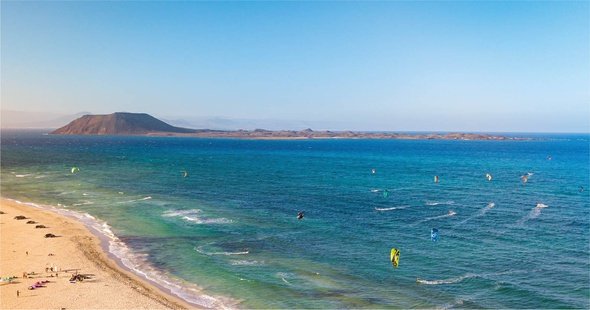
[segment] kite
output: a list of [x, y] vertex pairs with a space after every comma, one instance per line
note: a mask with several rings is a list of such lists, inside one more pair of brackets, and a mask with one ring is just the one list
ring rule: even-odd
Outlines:
[[434, 242], [438, 241], [439, 236], [439, 232], [437, 228], [432, 228], [431, 231], [431, 240]]
[[400, 252], [398, 249], [394, 248], [391, 249], [390, 259], [393, 265], [393, 267], [397, 268], [399, 263], [399, 260]]

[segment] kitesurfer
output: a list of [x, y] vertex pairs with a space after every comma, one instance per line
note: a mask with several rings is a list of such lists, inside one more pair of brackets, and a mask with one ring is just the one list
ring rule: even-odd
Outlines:
[[383, 192], [383, 196], [384, 198], [388, 198], [390, 193], [389, 194], [389, 190], [385, 189]]

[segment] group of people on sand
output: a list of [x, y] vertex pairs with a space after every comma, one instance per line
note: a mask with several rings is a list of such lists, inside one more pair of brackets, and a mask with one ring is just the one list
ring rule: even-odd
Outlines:
[[[31, 272], [23, 272], [22, 277], [23, 279], [45, 277], [59, 277], [59, 274], [62, 270], [56, 266], [45, 266], [45, 274], [40, 274], [33, 271]], [[27, 287], [28, 290], [34, 290], [40, 288], [46, 287], [46, 284], [51, 282], [48, 280], [44, 279], [36, 282]], [[72, 284], [78, 281], [82, 281], [89, 278], [87, 275], [81, 275], [76, 271], [69, 280]], [[29, 219], [24, 216], [20, 215], [15, 217], [16, 220]], [[45, 238], [53, 238], [58, 236], [49, 233], [45, 235]], [[7, 278], [6, 282], [12, 282], [12, 280], [18, 278], [15, 276]], [[21, 290], [16, 290], [16, 296], [20, 298]], [[38, 225], [34, 228], [47, 228], [46, 226], [42, 225]], [[36, 224], [38, 222], [30, 221], [26, 224]], [[26, 256], [29, 256], [29, 251], [25, 251]], [[56, 256], [52, 253], [49, 253], [48, 256]], [[65, 270], [66, 273], [70, 270]], [[2, 214], [6, 214], [3, 211]], [[4, 281], [4, 278], [1, 279]]]

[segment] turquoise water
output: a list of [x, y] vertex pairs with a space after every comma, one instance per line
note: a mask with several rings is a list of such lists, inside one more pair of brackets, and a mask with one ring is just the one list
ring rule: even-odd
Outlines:
[[[271, 141], [158, 137], [52, 136], [41, 132], [3, 131], [1, 145], [1, 195], [26, 202], [50, 205], [92, 215], [119, 238], [109, 249], [132, 267], [193, 302], [210, 307], [225, 305], [249, 308], [590, 308], [590, 170], [589, 135], [537, 135], [533, 141], [329, 140]], [[401, 249], [399, 269], [392, 268], [388, 255], [392, 246]], [[430, 228], [439, 228], [439, 242], [430, 241]], [[298, 210], [305, 210], [305, 219], [296, 220]], [[529, 172], [530, 176], [525, 185], [519, 177]], [[81, 168], [78, 174], [69, 173], [73, 166]], [[489, 171], [494, 180], [490, 181], [484, 177]], [[434, 174], [440, 177], [438, 185], [433, 182]]]

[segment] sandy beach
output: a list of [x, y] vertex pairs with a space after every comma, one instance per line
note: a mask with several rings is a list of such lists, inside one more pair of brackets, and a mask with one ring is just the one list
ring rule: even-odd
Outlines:
[[[95, 236], [81, 223], [75, 220], [49, 211], [38, 209], [1, 198], [0, 205], [0, 244], [0, 276], [4, 279], [0, 284], [0, 309], [7, 309], [82, 309], [185, 309], [194, 307], [180, 299], [168, 294], [117, 265], [101, 248], [99, 239]], [[39, 282], [41, 286], [32, 290], [28, 288]], [[55, 234], [56, 238], [45, 238], [45, 234]], [[75, 274], [79, 275], [77, 281], [69, 281]], [[14, 218], [19, 215], [27, 218], [20, 220]], [[12, 276], [17, 277], [9, 281], [4, 278]], [[43, 225], [48, 228], [36, 228], [37, 225]], [[36, 222], [27, 224], [28, 220]]]

